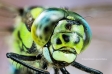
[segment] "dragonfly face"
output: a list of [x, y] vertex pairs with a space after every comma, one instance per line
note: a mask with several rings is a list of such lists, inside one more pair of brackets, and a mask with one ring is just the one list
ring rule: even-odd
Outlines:
[[[83, 26], [79, 25], [78, 26], [75, 22], [75, 19], [74, 21], [72, 20], [73, 21], [69, 20], [62, 20], [60, 21], [59, 21], [58, 25], [57, 25], [51, 38], [50, 52], [52, 53], [52, 57], [56, 60], [59, 61], [63, 61], [67, 63], [69, 63], [73, 62], [76, 58], [77, 55], [82, 48], [83, 46], [83, 41], [84, 30]], [[81, 35], [81, 31], [82, 29], [82, 33], [83, 35]], [[80, 31], [80, 33], [78, 32], [76, 31]]]
[[[84, 49], [89, 43], [91, 39], [91, 32], [89, 26], [85, 20], [79, 15], [75, 13], [62, 9], [54, 8], [50, 8], [46, 10], [41, 13], [38, 18], [36, 18], [32, 26], [31, 31], [33, 38], [36, 43], [42, 47], [43, 47], [49, 43], [49, 47], [48, 48], [51, 55], [50, 55], [53, 61], [67, 64], [68, 65], [73, 62], [76, 58], [77, 54], [81, 53]], [[87, 33], [89, 34], [86, 34]]]
[[[37, 7], [29, 10], [28, 9], [28, 13], [24, 12], [26, 13], [26, 18], [24, 15], [22, 16], [25, 20], [20, 22], [24, 23], [19, 25], [23, 28], [20, 28], [20, 27], [16, 29], [15, 34], [19, 42], [20, 43], [16, 42], [17, 47], [19, 45], [17, 53], [7, 53], [7, 57], [28, 68], [34, 71], [36, 71], [36, 74], [38, 73], [45, 74], [51, 74], [47, 71], [46, 71], [48, 64], [52, 64], [53, 68], [54, 68], [55, 74], [59, 74], [59, 69], [64, 74], [69, 74], [69, 73], [65, 68], [65, 66], [71, 65], [76, 67], [77, 68], [90, 73], [97, 74], [102, 74], [101, 72], [84, 66], [76, 62], [75, 61], [76, 58], [78, 54], [80, 54], [87, 46], [90, 43], [91, 39], [91, 32], [90, 28], [88, 24], [84, 19], [83, 17], [76, 13], [65, 9], [57, 8], [47, 8]], [[32, 67], [32, 66], [31, 62], [29, 63], [23, 62], [25, 61], [37, 61], [37, 60], [41, 62], [38, 62], [38, 65], [42, 65], [41, 67], [37, 68]], [[40, 50], [43, 52], [38, 52]], [[34, 62], [33, 65], [35, 65], [36, 66]], [[39, 49], [40, 47], [42, 49]], [[19, 70], [21, 71], [20, 68]], [[25, 73], [27, 73], [26, 71]], [[39, 48], [38, 47], [39, 45]], [[22, 54], [23, 53], [25, 54]]]

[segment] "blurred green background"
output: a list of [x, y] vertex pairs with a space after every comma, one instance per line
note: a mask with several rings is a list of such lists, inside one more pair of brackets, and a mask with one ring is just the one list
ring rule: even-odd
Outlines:
[[[105, 74], [112, 74], [112, 38], [112, 0], [76, 0], [40, 0], [42, 1], [36, 0], [0, 0], [0, 74], [9, 74], [9, 69], [10, 71], [8, 59], [6, 58], [6, 54], [9, 50], [9, 47], [11, 47], [7, 44], [10, 39], [11, 42], [11, 34], [9, 31], [9, 30], [14, 24], [14, 16], [16, 15], [14, 11], [12, 12], [7, 9], [5, 9], [1, 6], [3, 5], [10, 8], [11, 7], [16, 7], [14, 8], [29, 6], [42, 6], [63, 7], [67, 7], [71, 10], [78, 13], [84, 17], [87, 21], [91, 27], [93, 36], [90, 44], [86, 51], [85, 51], [79, 55], [78, 56], [76, 60], [76, 61], [81, 63], [82, 64], [92, 68], [97, 69], [101, 71]], [[70, 66], [66, 68], [68, 69], [68, 71], [72, 74], [88, 74], [84, 72]], [[50, 70], [51, 74], [53, 74], [53, 70]]]

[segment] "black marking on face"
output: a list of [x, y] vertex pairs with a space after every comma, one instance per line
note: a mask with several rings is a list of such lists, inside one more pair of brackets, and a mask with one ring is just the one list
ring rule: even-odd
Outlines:
[[77, 44], [80, 42], [80, 38], [78, 36], [74, 43]]
[[75, 20], [76, 25], [81, 25], [81, 21], [79, 20]]
[[68, 35], [63, 34], [62, 37], [63, 38], [65, 42], [69, 42], [70, 40]]
[[56, 44], [62, 44], [61, 40], [59, 38], [56, 40]]
[[65, 26], [66, 29], [71, 30], [72, 26], [70, 23], [67, 23]]
[[74, 20], [67, 20], [68, 23], [72, 25], [81, 25], [81, 21], [77, 19], [76, 20], [72, 21]]

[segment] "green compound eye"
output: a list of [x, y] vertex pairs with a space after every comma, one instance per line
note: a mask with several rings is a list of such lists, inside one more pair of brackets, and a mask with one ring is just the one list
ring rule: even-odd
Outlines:
[[41, 13], [37, 19], [36, 18], [33, 24], [31, 34], [32, 32], [32, 37], [33, 37], [35, 42], [39, 45], [43, 47], [49, 40], [51, 36], [53, 31], [54, 31], [54, 29], [57, 24], [56, 24], [60, 19], [64, 18], [65, 14], [64, 15], [65, 11], [57, 8], [51, 8], [47, 9]]

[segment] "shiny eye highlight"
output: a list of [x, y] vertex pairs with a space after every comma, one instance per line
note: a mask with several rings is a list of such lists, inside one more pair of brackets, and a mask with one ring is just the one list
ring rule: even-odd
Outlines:
[[80, 42], [80, 38], [78, 37], [77, 37], [74, 43], [74, 44], [78, 44]]

